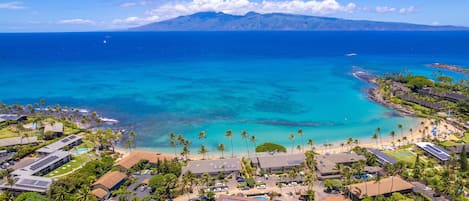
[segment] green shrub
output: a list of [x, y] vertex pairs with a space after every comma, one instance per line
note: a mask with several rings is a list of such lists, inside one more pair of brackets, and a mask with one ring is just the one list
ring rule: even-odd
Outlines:
[[258, 152], [276, 152], [274, 151], [281, 152], [286, 152], [286, 148], [284, 146], [277, 144], [267, 142], [267, 143], [262, 144], [256, 147], [255, 151]]

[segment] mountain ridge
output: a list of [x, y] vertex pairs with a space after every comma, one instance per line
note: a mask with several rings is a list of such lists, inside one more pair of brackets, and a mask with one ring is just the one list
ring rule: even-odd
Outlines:
[[128, 29], [131, 31], [446, 31], [469, 30], [469, 27], [451, 26], [453, 25], [438, 26], [417, 24], [398, 22], [386, 22], [366, 20], [356, 20], [328, 17], [301, 15], [282, 13], [272, 13], [262, 14], [254, 12], [249, 12], [244, 15], [234, 15], [221, 12], [199, 12], [189, 15], [181, 16], [163, 21], [152, 23]]

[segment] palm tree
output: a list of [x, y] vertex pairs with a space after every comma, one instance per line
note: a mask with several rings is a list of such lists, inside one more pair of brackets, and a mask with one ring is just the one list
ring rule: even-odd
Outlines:
[[198, 152], [200, 154], [202, 154], [203, 158], [201, 159], [205, 160], [205, 155], [208, 153], [208, 149], [204, 146], [206, 145], [201, 145], [201, 146]]
[[45, 104], [45, 99], [43, 98], [40, 99], [41, 111], [43, 111]]
[[221, 152], [222, 153], [222, 157], [220, 158], [224, 158], [225, 145], [222, 143], [217, 146], [217, 150]]
[[303, 130], [301, 129], [300, 128], [297, 132], [298, 134], [301, 138], [301, 143], [302, 151], [304, 151], [304, 143]]
[[205, 144], [206, 135], [205, 131], [200, 131], [198, 137], [198, 139], [202, 139], [204, 141], [203, 144], [204, 146]]
[[294, 147], [294, 142], [295, 136], [292, 132], [291, 134], [290, 132], [289, 139], [292, 143], [291, 153], [293, 153]]
[[391, 131], [389, 135], [391, 136], [393, 140], [393, 145], [394, 143], [395, 135], [396, 135], [394, 131]]
[[380, 134], [381, 130], [380, 127], [377, 127], [376, 130], [377, 133], [379, 138], [380, 143], [382, 146], [382, 141], [381, 132]]
[[409, 128], [409, 131], [411, 135], [411, 139], [413, 136], [413, 129], [411, 128]]
[[188, 140], [184, 140], [183, 145], [184, 143], [183, 149], [181, 153], [181, 155], [185, 156], [185, 159], [188, 159], [188, 155], [190, 154], [190, 146], [191, 142]]
[[127, 148], [129, 151], [129, 153], [131, 149], [133, 144], [132, 145], [132, 141], [129, 139], [127, 139], [124, 144], [125, 148]]
[[231, 156], [233, 159], [234, 155], [234, 150], [233, 146], [232, 137], [233, 134], [231, 130], [227, 130], [225, 135], [228, 139], [229, 138], [231, 144], [231, 148], [232, 156]]
[[255, 149], [256, 149], [256, 137], [253, 135], [251, 135], [250, 138], [250, 142], [253, 143], [253, 144], [255, 148], [254, 147], [255, 154], [257, 157], [257, 153]]
[[299, 152], [301, 152], [302, 149], [301, 145], [297, 145], [297, 147], [296, 147]]
[[78, 191], [75, 195], [74, 200], [81, 201], [90, 201], [94, 200], [94, 196], [91, 193], [90, 188], [85, 186], [78, 190]]
[[308, 139], [307, 144], [310, 145], [311, 150], [313, 150], [314, 141], [312, 139]]
[[242, 131], [241, 135], [242, 137], [245, 141], [248, 155], [249, 158], [249, 148], [248, 139], [248, 135], [247, 131]]
[[376, 142], [377, 148], [378, 146], [378, 136], [375, 132], [372, 137], [372, 140], [373, 138]]
[[340, 145], [342, 149], [343, 152], [344, 150], [345, 143], [341, 142], [343, 143], [340, 143]]
[[347, 146], [348, 144], [350, 151], [351, 149], [351, 147], [353, 142], [353, 138], [349, 137], [347, 140]]
[[398, 124], [397, 128], [398, 126], [398, 128], [401, 132], [401, 138], [403, 135], [403, 125], [402, 124]]
[[380, 174], [376, 174], [376, 177], [374, 177], [375, 184], [376, 182], [378, 185], [378, 195], [380, 195], [380, 190], [381, 176]]
[[174, 149], [175, 156], [177, 156], [177, 145], [175, 139], [175, 135], [174, 133], [170, 133], [170, 146], [174, 148]]
[[132, 142], [135, 149], [136, 147], [136, 133], [132, 130], [129, 135], [133, 142]]

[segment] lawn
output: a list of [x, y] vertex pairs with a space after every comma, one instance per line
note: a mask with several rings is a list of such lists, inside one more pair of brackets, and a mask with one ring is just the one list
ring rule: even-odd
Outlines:
[[67, 174], [81, 166], [91, 160], [91, 157], [87, 154], [80, 154], [82, 155], [74, 156], [73, 157], [72, 161], [69, 162], [57, 168], [53, 171], [44, 176], [46, 177], [59, 177], [63, 175]]
[[465, 132], [462, 138], [461, 139], [464, 143], [468, 144], [469, 142], [469, 132]]
[[12, 131], [10, 127], [8, 127], [10, 126], [6, 127], [2, 129], [0, 129], [0, 139], [15, 137], [17, 137], [20, 135], [17, 133]]
[[412, 164], [415, 162], [416, 156], [416, 155], [409, 151], [405, 150], [398, 150], [394, 151], [385, 151], [384, 153], [388, 155], [394, 159], [398, 161], [402, 161], [403, 162]]

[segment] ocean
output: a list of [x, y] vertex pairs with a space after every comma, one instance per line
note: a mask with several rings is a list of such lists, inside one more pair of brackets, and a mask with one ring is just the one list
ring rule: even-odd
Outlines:
[[[182, 134], [192, 142], [193, 154], [203, 142], [208, 146], [210, 153], [216, 153], [216, 146], [223, 142], [230, 153], [230, 142], [224, 135], [229, 128], [234, 134], [233, 140], [235, 152], [243, 152], [247, 149], [240, 135], [243, 130], [256, 137], [257, 143], [270, 142], [282, 144], [288, 147], [302, 143], [298, 135], [293, 143], [288, 138], [290, 133], [296, 133], [301, 127], [305, 139], [313, 139], [318, 146], [324, 143], [336, 143], [350, 138], [370, 139], [376, 128], [380, 127], [384, 136], [392, 130], [398, 132], [397, 125], [403, 124], [405, 131], [419, 123], [418, 119], [400, 116], [395, 112], [367, 99], [366, 89], [371, 86], [350, 74], [357, 70], [364, 70], [379, 75], [388, 72], [411, 72], [415, 74], [430, 75], [437, 70], [427, 67], [427, 64], [438, 62], [469, 67], [469, 32], [92, 32], [87, 33], [34, 33], [0, 34], [0, 100], [9, 104], [17, 103], [26, 104], [37, 103], [43, 97], [48, 105], [58, 104], [98, 112], [101, 116], [119, 120], [118, 127], [133, 128], [137, 134], [136, 148], [154, 150], [172, 153], [168, 138], [169, 133]], [[443, 74], [454, 76], [458, 79], [469, 79], [467, 75], [441, 70]], [[200, 131], [205, 131], [207, 136], [205, 142], [197, 137]], [[345, 56], [354, 52], [357, 56]]]

